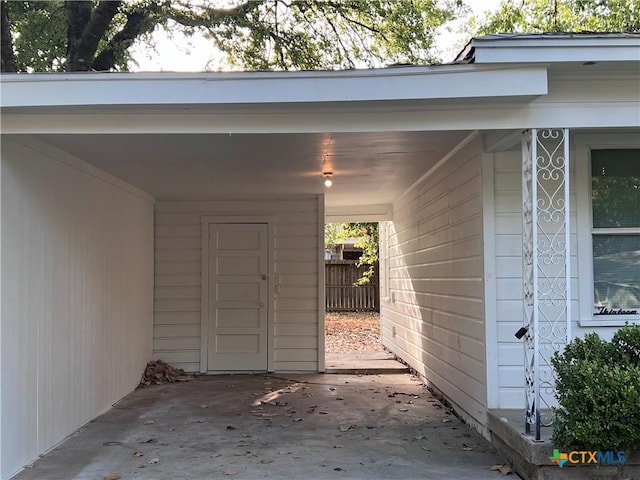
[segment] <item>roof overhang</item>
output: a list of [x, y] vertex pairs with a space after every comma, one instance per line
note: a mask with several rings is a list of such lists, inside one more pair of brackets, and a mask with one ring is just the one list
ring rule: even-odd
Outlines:
[[[70, 155], [81, 159], [161, 199], [201, 199], [209, 196], [298, 194], [326, 192], [329, 219], [388, 219], [390, 214], [389, 205], [456, 150], [472, 142], [480, 149], [479, 131], [493, 131], [493, 136], [485, 136], [485, 148], [499, 149], [517, 142], [518, 134], [505, 134], [527, 128], [639, 128], [640, 120], [638, 37], [592, 42], [584, 39], [570, 47], [568, 39], [511, 39], [501, 37], [474, 40], [472, 62], [430, 67], [397, 67], [369, 71], [299, 72], [109, 74], [105, 73], [1, 75], [2, 134], [17, 134], [11, 139], [52, 156]], [[327, 192], [321, 184], [321, 173], [328, 160], [335, 175], [334, 186]], [[587, 66], [603, 46], [616, 60]], [[544, 51], [565, 53], [549, 56], [546, 63], [535, 60]], [[580, 48], [592, 54], [570, 58], [571, 48]]]
[[492, 64], [535, 63], [600, 62], [640, 62], [640, 34], [633, 34], [613, 33], [609, 34], [579, 33], [548, 33], [546, 34], [499, 34], [473, 38], [456, 58], [455, 63]]
[[318, 104], [387, 102], [526, 97], [547, 94], [547, 72], [543, 66], [480, 67], [473, 65], [448, 65], [433, 67], [402, 67], [374, 70], [359, 70], [332, 72], [293, 72], [197, 73], [190, 74], [164, 73], [156, 74], [138, 73], [26, 74], [1, 75], [1, 104], [4, 109], [56, 107], [117, 107], [134, 106], [143, 108], [154, 106], [192, 108], [200, 106]]

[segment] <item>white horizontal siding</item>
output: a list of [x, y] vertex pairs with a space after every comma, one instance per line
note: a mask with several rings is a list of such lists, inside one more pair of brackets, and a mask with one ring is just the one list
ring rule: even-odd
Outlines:
[[[515, 332], [523, 325], [522, 246], [522, 176], [521, 171], [522, 157], [520, 151], [495, 153], [493, 162], [494, 176], [495, 261], [496, 319], [497, 323], [498, 395], [499, 408], [524, 408], [524, 343], [514, 337]], [[576, 224], [576, 190], [573, 182], [575, 166], [572, 160], [570, 181], [571, 233], [572, 310], [574, 315], [574, 325], [577, 329], [578, 297], [578, 268]]]
[[155, 289], [154, 356], [160, 358], [188, 371], [198, 371], [200, 358], [201, 294], [201, 216], [275, 216], [275, 273], [280, 279], [280, 293], [274, 295], [274, 352], [269, 353], [275, 360], [275, 370], [282, 370], [318, 371], [318, 215], [318, 199], [314, 196], [241, 200], [192, 201], [165, 201], [156, 203], [155, 222], [156, 247], [155, 254]]
[[468, 419], [482, 430], [486, 417], [486, 385], [482, 225], [480, 141], [473, 140], [450, 158], [419, 185], [393, 205], [393, 220], [383, 230], [386, 234], [382, 264], [388, 264], [388, 300], [382, 305], [382, 331], [384, 344], [406, 361], [446, 395]]
[[26, 138], [13, 139], [2, 137], [2, 214], [2, 400], [2, 465], [1, 478], [6, 478], [100, 413], [135, 388], [146, 363], [151, 357], [153, 274], [153, 204], [134, 194], [114, 179], [56, 150]]

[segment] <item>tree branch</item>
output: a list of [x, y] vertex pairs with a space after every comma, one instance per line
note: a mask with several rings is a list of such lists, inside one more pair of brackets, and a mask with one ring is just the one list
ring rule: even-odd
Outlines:
[[91, 4], [87, 2], [68, 0], [64, 2], [67, 13], [67, 34], [69, 43], [76, 43], [80, 40], [84, 27], [90, 18], [91, 12], [90, 13]]
[[327, 7], [334, 10], [336, 14], [341, 16], [344, 20], [363, 29], [367, 30], [371, 32], [379, 35], [386, 40], [387, 39], [384, 33], [380, 30], [372, 26], [368, 25], [348, 16], [348, 12], [354, 12], [354, 10], [350, 4], [345, 2], [345, 3], [329, 1], [325, 2], [320, 2], [318, 5], [319, 8]]
[[268, 0], [251, 0], [233, 7], [226, 9], [204, 8], [202, 12], [198, 14], [190, 11], [186, 11], [173, 8], [168, 11], [167, 16], [170, 19], [186, 27], [198, 27], [211, 28], [228, 22], [232, 19], [241, 20]]
[[373, 33], [374, 33], [382, 35], [382, 37], [386, 39], [385, 35], [379, 30], [374, 27], [365, 24], [357, 20], [351, 18], [344, 14], [342, 14], [342, 17], [348, 22], [356, 25]]
[[1, 27], [0, 54], [1, 59], [0, 66], [0, 72], [17, 72], [17, 66], [16, 57], [13, 44], [12, 34], [9, 21], [6, 1], [2, 1], [0, 4]]
[[82, 59], [88, 64], [94, 56], [96, 52], [100, 41], [104, 36], [113, 18], [118, 11], [122, 3], [120, 0], [116, 1], [108, 1], [102, 0], [93, 11], [90, 16], [82, 31], [80, 41]]
[[348, 50], [344, 44], [340, 35], [331, 19], [330, 19], [328, 15], [325, 19], [334, 33], [337, 41], [341, 48], [337, 48], [338, 56], [338, 61], [342, 64], [343, 59], [343, 55], [345, 56], [351, 68], [355, 67], [354, 66], [352, 60], [348, 56]]
[[144, 33], [150, 31], [155, 27], [155, 23], [147, 22], [149, 15], [145, 10], [139, 10], [128, 13], [126, 22], [122, 29], [114, 35], [107, 45], [96, 57], [92, 64], [92, 70], [99, 71], [108, 71], [114, 69], [117, 61], [122, 58], [125, 52], [133, 43], [136, 38]]
[[[120, 1], [114, 2], [100, 2], [93, 13], [91, 11], [91, 2], [85, 2], [68, 0], [64, 3], [67, 10], [67, 57], [65, 65], [65, 71], [70, 72], [84, 71], [89, 70], [95, 52], [95, 48], [91, 51], [91, 42], [87, 45], [87, 40], [94, 36], [88, 29], [90, 24], [94, 25], [99, 30], [101, 25], [104, 21], [103, 18], [108, 16], [109, 9], [115, 6], [114, 15], [120, 5]], [[97, 24], [95, 15], [101, 17]], [[106, 25], [108, 26], [113, 14], [108, 19]]]

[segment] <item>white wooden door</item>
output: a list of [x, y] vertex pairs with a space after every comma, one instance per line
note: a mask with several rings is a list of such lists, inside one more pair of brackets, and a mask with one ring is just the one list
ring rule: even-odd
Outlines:
[[208, 302], [209, 308], [208, 371], [266, 371], [268, 367], [267, 345], [268, 303], [267, 295], [268, 285], [268, 226], [264, 224], [210, 224], [209, 229], [209, 258], [208, 267], [209, 283]]

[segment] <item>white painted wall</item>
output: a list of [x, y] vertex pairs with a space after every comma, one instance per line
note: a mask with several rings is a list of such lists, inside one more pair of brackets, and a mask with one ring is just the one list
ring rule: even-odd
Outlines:
[[208, 201], [161, 201], [156, 204], [155, 225], [156, 225], [154, 331], [154, 356], [188, 371], [200, 371], [201, 279], [201, 216], [275, 216], [275, 269], [273, 283], [280, 283], [280, 293], [275, 293], [274, 316], [275, 333], [273, 358], [275, 371], [317, 371], [319, 367], [318, 359], [319, 331], [319, 278], [318, 257], [321, 253], [319, 242], [319, 225], [324, 225], [317, 196]]
[[[2, 312], [2, 268], [2, 207], [1, 209], [2, 203], [2, 167], [1, 154], [0, 157], [0, 378], [1, 380], [2, 366]], [[4, 478], [3, 473], [2, 437], [3, 428], [2, 430], [3, 423], [2, 420], [3, 416], [2, 403], [3, 394], [4, 390], [3, 385], [4, 382], [0, 381], [0, 478]]]
[[151, 354], [153, 270], [153, 205], [150, 199], [119, 181], [65, 154], [26, 137], [2, 137], [1, 191], [2, 275], [1, 308], [2, 319], [1, 358], [2, 393], [1, 404], [2, 479], [7, 478], [134, 389]]
[[[497, 367], [498, 396], [490, 407], [501, 408], [524, 408], [524, 343], [514, 337], [514, 333], [523, 325], [522, 284], [522, 190], [521, 169], [522, 159], [521, 150], [493, 153], [486, 165], [492, 165], [494, 180], [493, 185], [494, 233], [495, 263], [491, 267], [495, 270], [494, 295], [497, 330], [495, 341], [491, 340], [487, 348], [497, 348], [496, 365], [488, 365], [489, 375]], [[591, 298], [580, 300], [580, 291], [589, 292], [593, 289], [589, 272], [592, 252], [588, 241], [582, 242], [583, 250], [579, 250], [578, 233], [579, 229], [577, 211], [581, 210], [580, 222], [590, 224], [589, 194], [577, 195], [578, 188], [590, 189], [588, 182], [579, 187], [576, 181], [576, 172], [579, 168], [588, 178], [589, 164], [588, 150], [575, 147], [577, 142], [583, 146], [584, 139], [600, 141], [602, 145], [608, 145], [612, 148], [623, 146], [633, 147], [638, 145], [637, 134], [620, 135], [614, 132], [607, 134], [581, 134], [578, 129], [572, 133], [570, 156], [571, 283], [572, 337], [583, 337], [586, 333], [594, 331], [608, 340], [622, 324], [611, 320], [611, 326], [590, 326], [587, 321], [581, 325], [580, 321], [591, 320], [590, 315], [580, 318], [581, 302], [587, 302], [587, 311], [591, 312]], [[590, 236], [590, 227], [583, 230], [583, 235]], [[582, 143], [574, 141], [580, 134]], [[487, 288], [492, 288], [488, 282]]]
[[393, 205], [393, 221], [388, 223], [388, 239], [381, 244], [388, 246], [388, 259], [382, 259], [389, 264], [389, 298], [381, 302], [383, 344], [407, 362], [454, 403], [457, 410], [482, 431], [486, 417], [485, 329], [484, 318], [481, 164], [481, 144], [476, 136]]
[[[514, 334], [523, 324], [522, 281], [522, 157], [521, 150], [493, 153], [494, 196], [495, 290], [497, 334], [498, 403], [495, 408], [524, 408], [524, 350], [523, 341], [515, 338]], [[572, 161], [570, 182], [571, 238], [572, 312], [573, 316], [572, 329], [574, 336], [584, 334], [578, 326], [578, 279], [576, 223], [575, 167], [575, 161]], [[571, 150], [570, 155], [574, 158], [575, 152]]]

